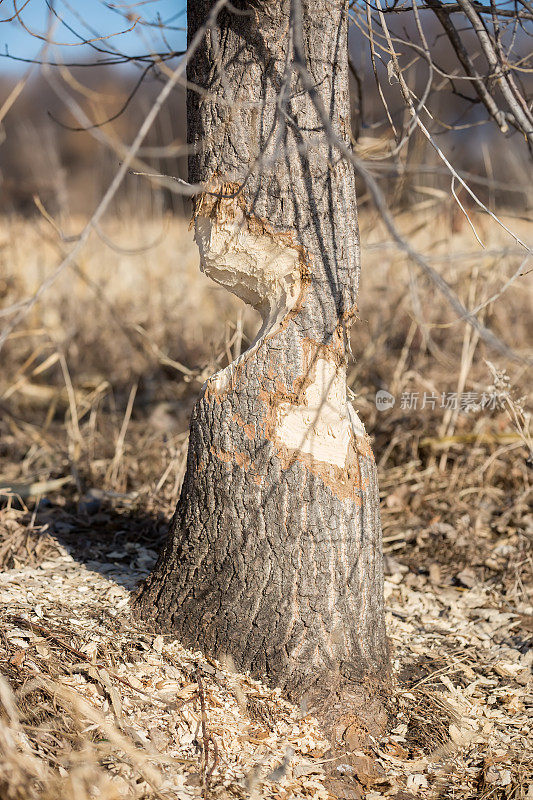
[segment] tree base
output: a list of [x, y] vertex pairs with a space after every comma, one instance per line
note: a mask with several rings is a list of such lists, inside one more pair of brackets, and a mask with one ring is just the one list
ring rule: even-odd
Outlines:
[[348, 684], [336, 691], [327, 693], [318, 689], [312, 696], [306, 695], [303, 699], [307, 712], [318, 719], [324, 732], [331, 744], [333, 753], [347, 753], [364, 750], [382, 735], [386, 728], [388, 717], [386, 709], [386, 700], [391, 684], [390, 677], [386, 675], [380, 680], [376, 678], [366, 681], [364, 686], [356, 684]]
[[391, 681], [389, 676], [385, 676], [381, 679], [366, 680], [365, 685], [350, 684], [333, 693], [317, 692], [308, 710], [317, 718], [326, 737], [330, 741], [331, 749], [326, 755], [324, 766], [327, 778], [324, 784], [330, 793], [339, 800], [363, 800], [369, 786], [376, 784], [383, 778], [382, 770], [375, 760], [371, 751], [386, 730], [388, 721], [387, 699], [390, 695]]

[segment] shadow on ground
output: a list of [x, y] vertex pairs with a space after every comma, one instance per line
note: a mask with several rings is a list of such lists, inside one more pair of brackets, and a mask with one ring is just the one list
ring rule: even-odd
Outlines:
[[76, 561], [90, 571], [97, 572], [132, 591], [148, 575], [154, 565], [168, 529], [169, 519], [164, 513], [150, 513], [130, 496], [93, 490], [82, 498], [80, 502], [43, 499], [32, 513], [12, 507], [24, 534], [18, 537], [10, 537], [10, 546], [5, 553], [0, 552], [0, 567], [4, 570], [39, 563], [57, 556], [59, 550], [65, 550]]

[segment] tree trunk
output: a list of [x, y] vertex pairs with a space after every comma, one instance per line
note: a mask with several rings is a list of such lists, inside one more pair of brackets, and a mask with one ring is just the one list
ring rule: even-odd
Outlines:
[[[365, 430], [346, 396], [347, 333], [355, 316], [359, 269], [359, 249], [354, 173], [325, 135], [312, 101], [292, 65], [293, 46], [299, 36], [304, 45], [307, 68], [337, 135], [348, 143], [350, 118], [347, 63], [347, 2], [302, 0], [303, 29], [297, 31], [288, 1], [238, 0], [221, 13], [188, 66], [188, 138], [195, 151], [189, 162], [190, 180], [209, 188], [195, 201], [194, 226], [203, 272], [261, 312], [263, 325], [251, 349], [207, 381], [192, 415], [187, 468], [181, 495], [166, 544], [137, 601], [142, 614], [161, 628], [174, 631], [185, 644], [217, 656], [230, 655], [237, 667], [280, 687], [293, 698], [322, 693], [387, 673], [388, 658], [383, 615], [381, 535], [375, 462]], [[213, 0], [188, 0], [189, 41], [209, 15]]]

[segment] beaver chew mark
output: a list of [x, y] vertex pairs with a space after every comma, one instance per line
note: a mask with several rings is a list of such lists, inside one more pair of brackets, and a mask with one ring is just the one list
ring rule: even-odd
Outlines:
[[200, 251], [202, 271], [212, 279], [255, 308], [261, 315], [267, 328], [271, 328], [282, 320], [295, 304], [299, 296], [301, 287], [300, 268], [300, 251], [272, 234], [257, 232], [250, 226], [241, 209], [237, 207], [230, 216], [217, 218], [198, 216], [195, 221], [195, 239]]
[[354, 436], [366, 436], [365, 429], [358, 416], [346, 397], [346, 371], [334, 362], [323, 358], [317, 358], [315, 364], [309, 368], [313, 373], [313, 381], [307, 386], [302, 404], [298, 405], [284, 402], [279, 405], [277, 411], [276, 440], [287, 448], [311, 455], [314, 460], [326, 462], [344, 469]]

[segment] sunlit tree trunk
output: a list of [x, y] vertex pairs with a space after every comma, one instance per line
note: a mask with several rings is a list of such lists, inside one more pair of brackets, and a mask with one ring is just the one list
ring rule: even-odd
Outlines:
[[[192, 415], [187, 471], [167, 542], [138, 599], [141, 612], [163, 629], [173, 630], [187, 646], [200, 648], [214, 656], [230, 655], [237, 667], [284, 689], [289, 696], [311, 698], [385, 674], [388, 658], [383, 617], [381, 536], [376, 469], [368, 437], [346, 394], [347, 333], [355, 317], [359, 270], [359, 249], [354, 172], [323, 131], [311, 99], [291, 65], [295, 32], [288, 2], [233, 1], [233, 8], [222, 12], [188, 66], [188, 138], [194, 152], [190, 159], [190, 180], [209, 189], [195, 199], [194, 226], [203, 272], [258, 310], [264, 321], [255, 343], [241, 357], [207, 381]], [[338, 136], [348, 143], [350, 115], [347, 66], [347, 2], [302, 0], [303, 40], [307, 69]], [[190, 0], [188, 10], [189, 39], [205, 21], [213, 4], [210, 0]]]

